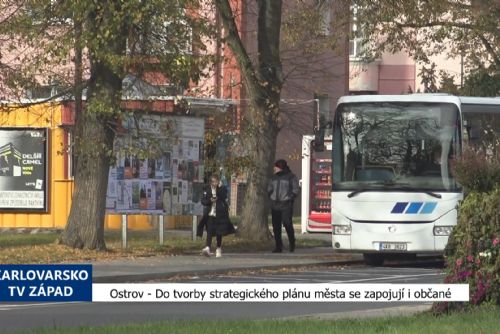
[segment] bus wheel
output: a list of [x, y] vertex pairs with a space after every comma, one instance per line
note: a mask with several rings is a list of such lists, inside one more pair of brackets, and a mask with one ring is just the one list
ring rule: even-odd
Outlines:
[[363, 255], [365, 263], [370, 266], [381, 266], [383, 263], [384, 262], [384, 258], [382, 254], [370, 253], [365, 253]]

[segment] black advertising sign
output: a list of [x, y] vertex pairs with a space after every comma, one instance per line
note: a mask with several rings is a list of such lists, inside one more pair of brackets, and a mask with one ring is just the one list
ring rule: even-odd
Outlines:
[[47, 211], [47, 185], [48, 179], [47, 174], [48, 128], [0, 128], [0, 210], [5, 211]]

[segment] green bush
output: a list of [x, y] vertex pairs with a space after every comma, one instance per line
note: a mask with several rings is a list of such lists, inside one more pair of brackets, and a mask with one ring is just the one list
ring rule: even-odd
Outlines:
[[435, 303], [433, 312], [440, 313], [455, 309], [461, 309], [485, 303], [500, 305], [500, 232], [500, 164], [497, 158], [468, 150], [454, 168], [458, 181], [465, 187], [466, 195], [458, 210], [458, 222], [450, 237], [445, 251], [446, 267], [445, 283], [460, 283], [469, 284], [470, 290], [470, 299], [468, 303]]

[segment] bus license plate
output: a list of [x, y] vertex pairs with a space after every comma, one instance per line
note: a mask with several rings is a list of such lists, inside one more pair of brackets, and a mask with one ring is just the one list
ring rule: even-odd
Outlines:
[[387, 250], [402, 251], [406, 251], [407, 249], [407, 244], [405, 243], [380, 243], [380, 250]]

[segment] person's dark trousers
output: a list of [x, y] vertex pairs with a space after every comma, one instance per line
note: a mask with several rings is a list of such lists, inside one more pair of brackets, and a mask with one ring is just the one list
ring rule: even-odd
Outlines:
[[[212, 239], [214, 235], [213, 233], [212, 233], [215, 228], [214, 227], [216, 223], [214, 217], [208, 217], [207, 220], [207, 225], [208, 223], [207, 230], [207, 235], [206, 246], [210, 247], [211, 249]], [[220, 235], [216, 235], [217, 248], [221, 247], [222, 243], [222, 236]]]
[[202, 237], [203, 235], [203, 229], [204, 231], [206, 224], [207, 219], [208, 221], [208, 216], [203, 216], [201, 220], [199, 222], [197, 226], [197, 230], [196, 235], [198, 237]]
[[272, 211], [272, 218], [273, 232], [276, 246], [275, 251], [281, 251], [283, 247], [281, 232], [282, 225], [284, 226], [289, 240], [290, 246], [290, 250], [292, 253], [295, 249], [295, 235], [292, 222], [293, 204], [292, 202], [286, 202], [284, 203], [274, 203]]

